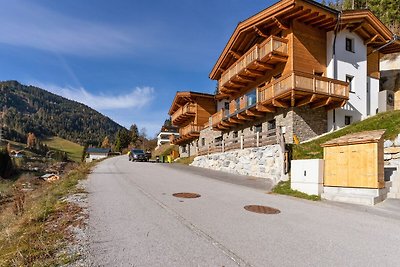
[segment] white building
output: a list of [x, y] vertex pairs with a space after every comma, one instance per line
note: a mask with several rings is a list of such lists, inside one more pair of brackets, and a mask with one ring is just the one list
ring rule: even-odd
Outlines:
[[161, 130], [157, 137], [157, 148], [164, 144], [169, 144], [170, 142], [170, 136], [172, 135], [177, 138], [178, 137], [179, 137], [178, 129], [177, 128], [172, 126], [168, 127], [169, 126], [163, 126], [161, 129]]

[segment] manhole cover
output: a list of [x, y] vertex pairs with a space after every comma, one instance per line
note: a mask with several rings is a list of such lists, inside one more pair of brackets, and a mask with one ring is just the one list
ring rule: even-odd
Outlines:
[[198, 198], [202, 195], [195, 193], [190, 193], [184, 192], [182, 193], [174, 193], [173, 195], [174, 197], [185, 198]]
[[280, 210], [270, 207], [266, 206], [254, 205], [249, 205], [244, 207], [244, 209], [245, 209], [252, 212], [264, 214], [279, 214], [280, 212]]

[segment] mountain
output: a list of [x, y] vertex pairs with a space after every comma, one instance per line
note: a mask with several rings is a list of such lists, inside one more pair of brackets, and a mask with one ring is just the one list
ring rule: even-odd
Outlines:
[[58, 136], [71, 141], [82, 144], [87, 143], [96, 145], [102, 141], [106, 135], [111, 139], [113, 139], [118, 130], [124, 128], [112, 120], [89, 107], [85, 105], [54, 94], [40, 88], [32, 86], [26, 86], [21, 84], [16, 81], [5, 81], [0, 83], [0, 113], [2, 120], [4, 138], [11, 140], [22, 142], [26, 142], [26, 137], [29, 132], [33, 132], [39, 138], [44, 138], [54, 136]]

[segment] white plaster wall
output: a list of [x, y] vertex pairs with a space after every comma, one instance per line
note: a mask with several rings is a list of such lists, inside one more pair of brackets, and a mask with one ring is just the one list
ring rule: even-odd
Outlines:
[[218, 111], [225, 107], [225, 103], [229, 103], [229, 101], [225, 99], [218, 101], [217, 104], [217, 111]]
[[105, 158], [108, 156], [102, 155], [90, 154], [89, 157], [90, 159], [95, 160]]
[[[361, 120], [365, 118], [370, 114], [372, 115], [376, 114], [376, 110], [378, 103], [379, 82], [378, 80], [367, 77], [367, 48], [362, 39], [357, 35], [346, 30], [345, 30], [337, 34], [336, 41], [337, 77], [334, 77], [333, 47], [334, 35], [332, 31], [327, 33], [327, 77], [337, 79], [342, 81], [346, 81], [346, 75], [350, 75], [354, 77], [352, 83], [352, 93], [350, 93], [348, 103], [342, 108], [331, 111], [328, 112], [328, 132], [344, 126], [345, 116], [352, 116], [352, 122]], [[345, 38], [350, 38], [354, 40], [354, 52], [346, 51], [345, 46]], [[370, 112], [367, 112], [367, 81], [370, 80], [370, 97], [371, 101], [370, 106]], [[335, 122], [332, 120], [335, 112]]]

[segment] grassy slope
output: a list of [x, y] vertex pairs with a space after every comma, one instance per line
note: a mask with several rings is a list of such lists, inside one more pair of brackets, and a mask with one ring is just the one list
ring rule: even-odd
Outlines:
[[76, 162], [80, 162], [82, 156], [83, 148], [83, 147], [78, 144], [72, 142], [61, 138], [59, 137], [53, 137], [48, 139], [43, 142], [45, 145], [46, 143], [48, 147], [53, 149], [67, 152], [69, 158], [74, 161]]
[[400, 110], [396, 110], [398, 111], [393, 111], [379, 114], [367, 119], [360, 122], [355, 123], [342, 129], [309, 142], [302, 144], [293, 146], [293, 159], [302, 159], [323, 158], [323, 151], [320, 145], [323, 143], [335, 138], [348, 134], [352, 133], [365, 131], [382, 129], [386, 129], [386, 134], [385, 132], [384, 138], [393, 140], [400, 132]]

